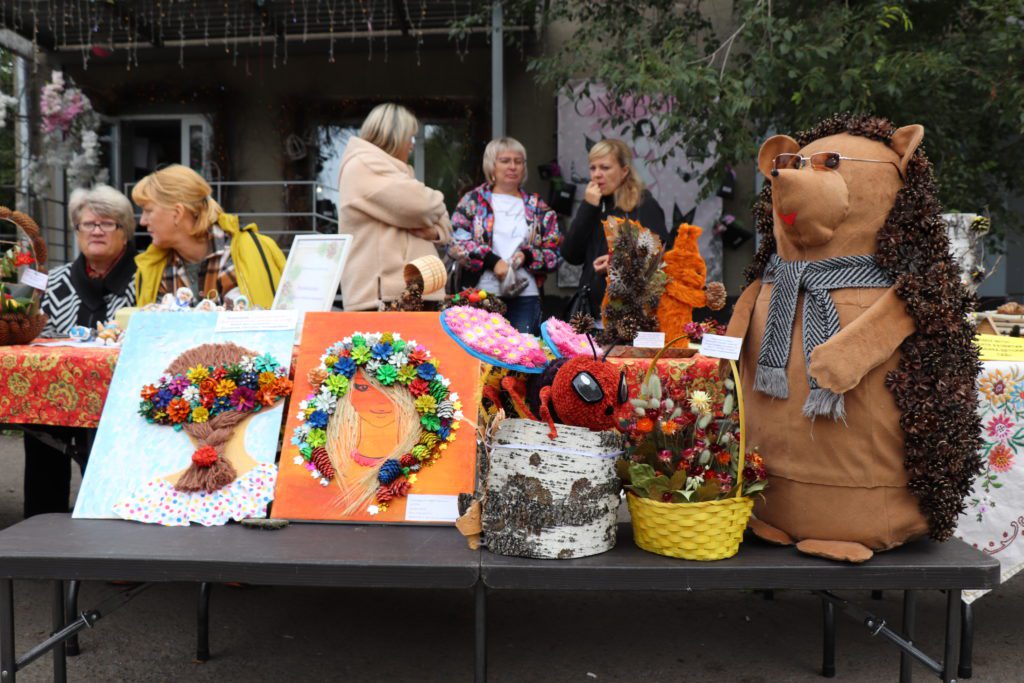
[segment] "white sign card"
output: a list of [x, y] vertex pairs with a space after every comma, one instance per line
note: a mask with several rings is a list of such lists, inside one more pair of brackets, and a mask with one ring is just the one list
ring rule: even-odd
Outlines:
[[352, 241], [352, 235], [299, 235], [294, 238], [272, 306], [272, 310], [293, 310], [303, 312], [329, 312], [333, 306]]
[[454, 522], [458, 517], [458, 496], [449, 495], [409, 494], [407, 498], [406, 514], [405, 521], [428, 522]]
[[743, 340], [740, 338], [709, 334], [705, 334], [703, 337], [700, 350], [700, 354], [706, 357], [717, 358], [732, 360], [739, 360], [740, 352]]
[[655, 348], [660, 349], [665, 346], [665, 336], [664, 332], [657, 332], [639, 331], [634, 339], [633, 346], [640, 348]]
[[245, 331], [259, 331], [294, 330], [298, 321], [298, 311], [259, 311], [227, 312], [219, 312], [213, 333], [229, 333]]
[[20, 277], [20, 282], [33, 288], [38, 290], [45, 291], [47, 287], [48, 279], [48, 275], [30, 268], [25, 268]]

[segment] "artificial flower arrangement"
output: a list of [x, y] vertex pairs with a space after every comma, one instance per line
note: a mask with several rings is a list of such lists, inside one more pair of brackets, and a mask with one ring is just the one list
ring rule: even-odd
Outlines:
[[150, 384], [142, 387], [139, 414], [150, 423], [173, 426], [178, 432], [188, 423], [199, 424], [208, 422], [220, 414], [228, 412], [257, 412], [276, 403], [290, 394], [292, 385], [287, 372], [270, 354], [254, 357], [244, 356], [236, 363], [217, 365], [199, 365], [189, 369], [186, 373], [161, 377], [156, 385]]
[[497, 296], [482, 289], [469, 287], [464, 289], [457, 293], [446, 296], [441, 308], [445, 309], [457, 306], [468, 306], [503, 315], [507, 312], [507, 305]]
[[683, 328], [683, 334], [688, 338], [691, 343], [699, 344], [702, 341], [705, 334], [722, 335], [726, 332], [726, 325], [709, 318], [701, 322], [692, 321], [686, 324]]
[[387, 509], [390, 500], [408, 495], [420, 469], [438, 460], [449, 443], [454, 441], [463, 416], [461, 402], [457, 393], [449, 391], [450, 381], [439, 373], [439, 362], [428, 349], [412, 340], [405, 341], [398, 332], [353, 334], [327, 348], [318, 366], [310, 371], [307, 377], [313, 391], [299, 404], [298, 418], [301, 423], [294, 431], [292, 442], [300, 450], [293, 463], [305, 467], [321, 486], [327, 486], [336, 474], [327, 450], [328, 426], [339, 405], [349, 393], [353, 376], [360, 370], [384, 387], [402, 387], [408, 391], [411, 406], [418, 418], [416, 429], [418, 437], [411, 448], [385, 460], [376, 470], [374, 487], [369, 491], [377, 501], [369, 510], [373, 515]]
[[9, 293], [5, 283], [17, 282], [18, 272], [21, 266], [31, 266], [37, 262], [30, 249], [19, 243], [15, 242], [0, 257], [0, 292], [3, 296], [2, 303], [2, 313], [32, 314], [38, 307], [38, 299], [34, 297], [21, 297], [13, 296]]
[[[682, 379], [672, 383], [673, 390], [665, 392], [658, 373], [652, 372], [641, 386], [639, 397], [631, 399], [627, 415], [621, 416], [619, 422], [620, 431], [626, 436], [628, 459], [619, 462], [620, 476], [632, 494], [665, 502], [699, 502], [726, 498], [736, 495], [740, 441], [738, 411], [733, 378], [718, 379], [715, 365], [698, 361], [690, 365]], [[750, 496], [766, 488], [766, 473], [756, 449], [745, 456], [741, 495]]]
[[42, 290], [27, 284], [19, 284], [19, 280], [30, 267], [44, 273], [47, 254], [46, 246], [38, 226], [32, 218], [21, 212], [0, 207], [0, 225], [9, 224], [15, 228], [13, 235], [9, 233], [0, 239], [0, 344], [16, 344], [27, 343], [36, 338], [46, 324], [46, 316], [39, 312]]
[[544, 367], [549, 361], [537, 337], [519, 332], [502, 315], [467, 306], [454, 306], [443, 311], [441, 317], [442, 326], [463, 348], [473, 355], [487, 362], [496, 359], [515, 369], [535, 370]]
[[767, 477], [764, 464], [756, 449], [745, 453], [739, 393], [733, 378], [720, 379], [716, 362], [697, 357], [681, 377], [664, 386], [657, 372], [651, 371], [641, 385], [638, 395], [619, 416], [619, 428], [626, 438], [626, 456], [616, 464], [627, 493], [634, 529], [634, 537], [640, 548], [671, 556], [702, 560], [721, 559], [736, 553], [751, 510], [752, 496], [765, 489]]

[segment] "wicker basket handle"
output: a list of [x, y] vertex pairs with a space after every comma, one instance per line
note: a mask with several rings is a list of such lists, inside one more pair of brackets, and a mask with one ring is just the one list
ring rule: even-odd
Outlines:
[[[742, 497], [743, 472], [745, 464], [746, 434], [745, 423], [745, 408], [739, 374], [735, 361], [730, 359], [729, 364], [736, 391], [740, 437], [740, 451], [737, 471], [736, 498]], [[685, 334], [671, 340], [656, 353], [643, 377], [643, 385], [649, 380], [650, 376], [656, 369], [657, 363], [665, 352], [677, 342], [687, 338]]]
[[24, 232], [31, 242], [36, 263], [36, 271], [47, 272], [46, 266], [47, 260], [47, 248], [38, 225], [32, 218], [25, 213], [0, 206], [0, 220], [5, 220], [14, 224]]

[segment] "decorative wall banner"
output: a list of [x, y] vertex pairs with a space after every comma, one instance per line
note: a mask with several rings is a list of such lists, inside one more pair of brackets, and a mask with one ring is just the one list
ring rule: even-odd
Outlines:
[[[588, 150], [602, 138], [619, 138], [631, 146], [637, 167], [647, 187], [665, 212], [667, 226], [672, 231], [680, 222], [688, 222], [704, 229], [699, 241], [700, 252], [706, 263], [708, 281], [723, 281], [722, 243], [713, 230], [722, 212], [722, 199], [716, 195], [699, 202], [699, 173], [712, 164], [710, 160], [697, 164], [689, 162], [683, 152], [683, 141], [674, 136], [667, 144], [660, 144], [656, 138], [661, 133], [662, 119], [642, 100], [624, 102], [620, 111], [627, 123], [616, 126], [602, 124], [616, 111], [603, 86], [590, 84], [589, 94], [583, 94], [582, 85], [576, 87], [574, 98], [561, 93], [558, 100], [558, 159], [565, 181], [577, 185], [577, 201], [581, 201], [589, 176]], [[672, 147], [676, 152], [664, 162], [658, 160]]]
[[264, 516], [273, 492], [276, 469], [274, 463], [285, 398], [291, 389], [287, 377], [295, 331], [291, 330], [214, 332], [218, 313], [190, 313], [184, 326], [182, 313], [140, 312], [133, 316], [119, 357], [74, 512], [74, 518], [121, 518], [182, 527], [194, 522], [209, 526], [253, 516]]
[[273, 516], [295, 520], [424, 523], [453, 523], [457, 514], [457, 495], [474, 491], [476, 442], [475, 431], [481, 365], [443, 332], [437, 313], [308, 313], [296, 363], [295, 384], [286, 425]]

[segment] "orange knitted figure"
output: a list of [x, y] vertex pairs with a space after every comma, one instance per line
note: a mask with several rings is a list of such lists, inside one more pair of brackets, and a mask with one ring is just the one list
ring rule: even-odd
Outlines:
[[[697, 241], [702, 231], [700, 227], [682, 223], [677, 229], [677, 234], [673, 248], [664, 255], [664, 267], [668, 282], [657, 309], [657, 317], [661, 331], [665, 333], [666, 340], [670, 340], [683, 335], [685, 325], [692, 321], [692, 309], [706, 306], [707, 302], [704, 288], [707, 270], [705, 263], [700, 254]], [[676, 345], [686, 345], [685, 340]]]

